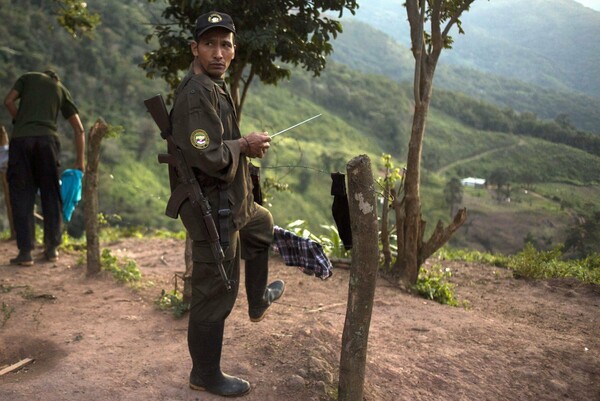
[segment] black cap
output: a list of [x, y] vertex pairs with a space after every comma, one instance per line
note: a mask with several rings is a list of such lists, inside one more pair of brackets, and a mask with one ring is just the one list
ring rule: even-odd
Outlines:
[[231, 17], [227, 14], [215, 11], [211, 11], [211, 12], [204, 14], [197, 18], [195, 26], [194, 35], [194, 39], [198, 39], [202, 34], [208, 30], [213, 28], [220, 27], [228, 30], [235, 34], [235, 26]]
[[58, 82], [60, 79], [58, 75], [55, 71], [49, 69], [44, 71], [44, 74], [48, 75], [51, 78]]

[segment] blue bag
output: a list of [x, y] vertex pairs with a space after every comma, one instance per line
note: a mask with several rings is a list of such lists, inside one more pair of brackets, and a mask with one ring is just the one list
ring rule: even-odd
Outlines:
[[70, 220], [73, 212], [82, 197], [82, 182], [83, 172], [77, 169], [66, 169], [61, 176], [61, 196], [63, 204], [63, 221], [67, 224]]

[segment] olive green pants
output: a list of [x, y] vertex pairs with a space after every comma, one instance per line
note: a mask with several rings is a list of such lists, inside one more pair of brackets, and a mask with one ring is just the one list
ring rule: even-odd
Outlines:
[[192, 249], [193, 268], [192, 275], [192, 297], [190, 309], [190, 322], [218, 322], [226, 319], [234, 306], [238, 293], [240, 277], [240, 262], [242, 258], [246, 261], [245, 283], [250, 303], [255, 298], [261, 297], [267, 285], [268, 271], [268, 252], [273, 239], [273, 221], [271, 213], [261, 205], [256, 205], [256, 211], [247, 224], [238, 231], [231, 233], [229, 247], [224, 250], [225, 256], [223, 264], [228, 278], [233, 281], [231, 290], [227, 292], [208, 241], [194, 241]]

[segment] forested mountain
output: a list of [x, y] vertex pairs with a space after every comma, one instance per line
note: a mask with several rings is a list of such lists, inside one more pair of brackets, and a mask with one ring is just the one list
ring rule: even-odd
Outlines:
[[[455, 29], [453, 50], [442, 54], [440, 64], [450, 64], [490, 73], [562, 92], [575, 91], [584, 93], [600, 99], [600, 76], [597, 69], [600, 64], [600, 46], [597, 39], [600, 35], [600, 12], [588, 8], [572, 0], [478, 0], [473, 3], [469, 12], [465, 13], [461, 19], [466, 35], [459, 35]], [[391, 0], [361, 2], [356, 18], [388, 34], [405, 46], [409, 46], [409, 29], [405, 11], [401, 1]]]
[[[167, 192], [162, 174], [163, 170], [156, 162], [156, 154], [160, 146], [158, 133], [146, 114], [142, 101], [153, 94], [166, 91], [164, 82], [148, 80], [138, 66], [149, 46], [143, 40], [151, 29], [149, 21], [157, 6], [144, 0], [125, 2], [111, 0], [91, 3], [90, 8], [101, 15], [102, 23], [91, 37], [72, 38], [57, 24], [53, 1], [27, 0], [22, 1], [0, 0], [0, 89], [2, 98], [10, 89], [20, 74], [29, 71], [39, 71], [49, 68], [54, 69], [71, 92], [79, 108], [84, 126], [88, 131], [98, 117], [103, 117], [110, 125], [122, 127], [120, 137], [105, 140], [103, 150], [100, 200], [103, 212], [108, 216], [119, 215], [124, 221], [139, 224], [179, 226], [170, 222], [155, 212], [164, 207], [164, 198]], [[70, 127], [59, 117], [64, 136], [62, 158], [64, 168], [70, 168], [74, 159]], [[10, 130], [10, 115], [4, 109], [0, 113], [0, 123]]]
[[[505, 0], [487, 2], [478, 0], [463, 18], [464, 35], [454, 34], [453, 49], [443, 52], [436, 76], [436, 87], [464, 93], [472, 97], [491, 102], [501, 107], [508, 107], [520, 112], [534, 113], [541, 118], [553, 120], [559, 116], [566, 116], [575, 127], [594, 133], [600, 133], [600, 76], [597, 72], [600, 64], [600, 45], [593, 38], [600, 35], [600, 13], [569, 0], [551, 0], [528, 2]], [[338, 38], [333, 59], [363, 71], [384, 74], [399, 82], [412, 80], [413, 58], [407, 46], [409, 37], [406, 10], [395, 1], [362, 2], [356, 17], [349, 17], [344, 25], [344, 31]], [[560, 19], [561, 12], [566, 17]]]
[[[242, 131], [262, 129], [274, 132], [321, 112], [322, 117], [302, 127], [275, 138], [267, 158], [260, 162], [264, 186], [276, 223], [283, 226], [296, 219], [305, 219], [311, 231], [319, 231], [322, 224], [331, 224], [330, 172], [345, 171], [346, 162], [356, 155], [366, 153], [372, 158], [376, 175], [381, 173], [381, 153], [391, 153], [397, 166], [403, 165], [412, 117], [411, 59], [410, 52], [386, 35], [355, 22], [347, 22], [344, 33], [334, 43], [334, 57], [319, 78], [295, 69], [290, 80], [273, 87], [254, 82], [244, 109]], [[54, 1], [26, 0], [16, 1], [0, 0], [0, 89], [6, 93], [20, 73], [50, 67], [56, 69], [80, 106], [85, 127], [89, 129], [97, 117], [103, 117], [110, 125], [123, 127], [120, 136], [104, 140], [100, 176], [100, 209], [113, 225], [181, 228], [181, 224], [162, 215], [169, 194], [166, 169], [156, 161], [157, 153], [164, 151], [164, 144], [142, 104], [143, 99], [167, 90], [162, 81], [149, 80], [138, 66], [149, 47], [144, 40], [162, 7], [160, 2], [106, 0], [88, 4], [92, 10], [101, 14], [102, 23], [91, 38], [72, 38], [59, 28], [50, 10]], [[477, 176], [486, 178], [501, 168], [508, 171], [513, 188], [537, 185], [545, 198], [557, 198], [548, 204], [535, 205], [549, 222], [560, 216], [552, 230], [559, 231], [568, 221], [554, 205], [566, 203], [575, 213], [590, 207], [580, 188], [592, 193], [598, 188], [600, 165], [598, 138], [573, 127], [575, 111], [588, 110], [573, 98], [565, 98], [572, 104], [566, 116], [549, 115], [550, 121], [539, 119], [533, 114], [500, 106], [440, 87], [436, 88], [427, 125], [423, 158], [424, 215], [427, 221], [449, 218], [443, 195], [444, 184], [452, 177]], [[513, 251], [521, 245], [524, 234], [512, 233], [514, 238], [507, 248], [500, 248], [496, 240], [464, 234], [458, 244], [494, 250]], [[496, 103], [487, 92], [504, 87], [507, 81], [477, 71], [479, 79], [490, 84], [479, 86], [480, 97]], [[448, 72], [440, 71], [439, 78], [466, 88], [470, 82], [457, 79], [467, 75], [454, 68]], [[522, 102], [531, 108], [535, 103], [552, 104], [545, 98], [557, 93], [549, 91], [524, 96]], [[506, 205], [493, 205], [473, 210], [480, 223]], [[71, 162], [70, 129], [64, 125], [64, 168]], [[538, 87], [515, 83], [515, 92], [538, 91]], [[8, 113], [1, 112], [0, 123], [10, 128]], [[492, 94], [502, 100], [511, 97], [507, 92]], [[0, 213], [0, 228], [5, 227], [4, 213]], [[503, 210], [509, 216], [517, 209]], [[581, 123], [596, 124], [591, 119]], [[533, 235], [543, 235], [533, 228]]]

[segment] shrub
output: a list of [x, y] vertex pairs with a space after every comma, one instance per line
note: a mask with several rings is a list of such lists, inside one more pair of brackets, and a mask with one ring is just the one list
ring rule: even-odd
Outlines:
[[189, 304], [183, 302], [183, 294], [177, 290], [174, 290], [167, 292], [163, 289], [160, 296], [156, 299], [155, 303], [161, 310], [172, 309], [173, 314], [176, 318], [180, 318], [189, 310], [190, 306]]
[[508, 263], [508, 267], [513, 270], [516, 277], [524, 277], [536, 279], [559, 278], [574, 278], [585, 283], [589, 283], [600, 284], [600, 256], [596, 255], [592, 255], [584, 259], [563, 260], [562, 249], [560, 246], [554, 248], [548, 251], [537, 251], [532, 244], [527, 244], [519, 254], [510, 257]]
[[[418, 294], [426, 298], [442, 304], [446, 304], [452, 306], [461, 306], [454, 293], [454, 286], [447, 281], [451, 276], [451, 272], [449, 268], [443, 269], [438, 265], [434, 265], [431, 269], [421, 268], [419, 274], [416, 285], [414, 287]], [[461, 305], [466, 306], [466, 301]]]
[[134, 260], [127, 258], [122, 262], [118, 260], [118, 258], [112, 255], [110, 249], [103, 249], [101, 256], [101, 264], [102, 270], [108, 271], [112, 273], [113, 278], [120, 282], [129, 283], [136, 282], [141, 279], [141, 273]]

